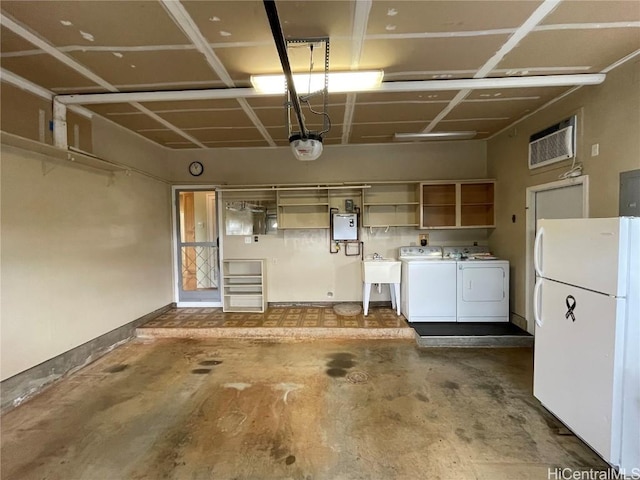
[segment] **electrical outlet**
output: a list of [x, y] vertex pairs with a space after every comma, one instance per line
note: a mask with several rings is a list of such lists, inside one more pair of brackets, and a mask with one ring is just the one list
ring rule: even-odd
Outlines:
[[428, 233], [426, 234], [420, 234], [419, 237], [419, 242], [421, 246], [425, 246], [429, 244], [429, 235]]
[[249, 237], [244, 237], [244, 243], [247, 244], [251, 244], [252, 242], [252, 237], [248, 236]]

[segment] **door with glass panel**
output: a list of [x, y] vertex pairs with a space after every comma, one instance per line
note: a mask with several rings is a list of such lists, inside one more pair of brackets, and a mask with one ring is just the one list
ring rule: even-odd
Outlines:
[[215, 191], [195, 190], [176, 190], [176, 222], [177, 230], [178, 302], [221, 302], [220, 285], [218, 243], [218, 228]]

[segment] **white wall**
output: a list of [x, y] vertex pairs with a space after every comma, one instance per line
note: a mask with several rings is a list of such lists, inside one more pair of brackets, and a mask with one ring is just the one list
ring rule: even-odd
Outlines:
[[[108, 176], [95, 170], [41, 162], [42, 157], [3, 149], [0, 165], [2, 243], [0, 252], [1, 272], [1, 376], [3, 380], [136, 319], [171, 302], [172, 295], [170, 187], [166, 184], [134, 173], [129, 176], [119, 172], [111, 183]], [[142, 146], [136, 150], [111, 155], [111, 159], [137, 166], [152, 161], [153, 154]], [[104, 150], [113, 150], [113, 146], [105, 146]], [[49, 172], [43, 175], [43, 165]], [[127, 147], [125, 141], [119, 148]]]
[[[362, 301], [361, 257], [345, 256], [343, 249], [336, 254], [329, 253], [329, 236], [328, 229], [278, 231], [278, 235], [260, 235], [258, 243], [244, 244], [244, 236], [224, 236], [224, 258], [266, 258], [267, 288], [267, 301], [272, 302], [329, 302]], [[361, 238], [364, 243], [364, 255], [380, 254], [388, 258], [396, 258], [398, 247], [412, 244], [417, 246], [419, 230], [403, 227], [391, 227], [387, 233], [384, 229], [363, 229]], [[477, 230], [443, 231], [429, 231], [431, 243], [441, 245], [468, 245], [478, 240], [479, 244], [486, 244], [486, 229]], [[388, 289], [384, 288], [381, 295], [374, 291], [370, 301], [390, 300]]]
[[[423, 144], [328, 147], [320, 158], [313, 162], [298, 162], [287, 148], [265, 149], [249, 153], [239, 150], [226, 150], [203, 152], [178, 152], [177, 163], [173, 171], [173, 178], [185, 179], [189, 161], [197, 159], [204, 163], [206, 180], [212, 181], [217, 178], [221, 183], [244, 184], [338, 182], [342, 181], [357, 182], [395, 180], [469, 179], [486, 177], [485, 142], [440, 142]], [[329, 254], [329, 229], [280, 230], [277, 235], [260, 235], [257, 243], [245, 244], [243, 236], [223, 236], [223, 258], [266, 258], [267, 282], [267, 298], [269, 302], [311, 302], [360, 301], [362, 297], [362, 283], [359, 257], [347, 257], [342, 250], [337, 254]], [[397, 257], [397, 247], [419, 243], [418, 235], [426, 231], [409, 228], [390, 228], [387, 233], [382, 229], [363, 229], [361, 233], [365, 254], [379, 253], [388, 257]], [[488, 231], [480, 229], [461, 231], [429, 231], [431, 244], [471, 244], [475, 241], [486, 245]], [[382, 295], [374, 294], [371, 301], [390, 299], [385, 290]]]

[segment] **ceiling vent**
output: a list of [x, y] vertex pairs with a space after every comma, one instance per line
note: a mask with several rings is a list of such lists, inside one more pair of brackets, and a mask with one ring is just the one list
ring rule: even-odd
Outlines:
[[554, 125], [530, 136], [528, 163], [529, 169], [533, 169], [551, 164], [575, 157], [576, 121], [575, 115]]

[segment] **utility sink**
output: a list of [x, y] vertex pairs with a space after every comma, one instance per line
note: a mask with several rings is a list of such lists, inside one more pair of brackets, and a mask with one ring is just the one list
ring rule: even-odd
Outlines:
[[394, 259], [368, 259], [362, 261], [362, 270], [363, 282], [366, 284], [391, 284], [400, 283], [401, 275], [401, 262]]

